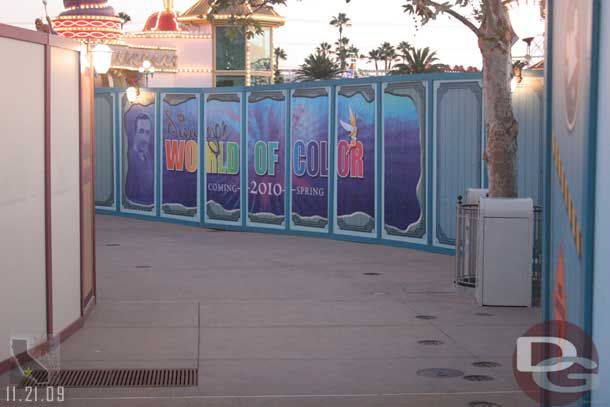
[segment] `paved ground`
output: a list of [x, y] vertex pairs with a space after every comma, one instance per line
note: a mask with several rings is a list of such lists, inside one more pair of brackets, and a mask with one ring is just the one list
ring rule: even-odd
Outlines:
[[[403, 249], [311, 238], [214, 231], [157, 223], [98, 216], [98, 305], [85, 327], [62, 346], [62, 368], [120, 367], [200, 367], [199, 387], [186, 389], [155, 389], [67, 390], [68, 400], [62, 405], [91, 407], [216, 406], [444, 407], [484, 406], [470, 403], [484, 400], [506, 406], [534, 406], [517, 388], [512, 376], [511, 357], [515, 339], [538, 320], [539, 309], [478, 308], [470, 297], [456, 293], [452, 286], [453, 258]], [[470, 382], [460, 378], [427, 378], [416, 375], [419, 369], [450, 368], [494, 378], [486, 382]], [[478, 361], [496, 361], [502, 366], [484, 369], [471, 365]], [[421, 345], [420, 340], [442, 340], [441, 346]], [[419, 320], [417, 315], [431, 315], [437, 319]], [[372, 271], [380, 276], [365, 276]]]

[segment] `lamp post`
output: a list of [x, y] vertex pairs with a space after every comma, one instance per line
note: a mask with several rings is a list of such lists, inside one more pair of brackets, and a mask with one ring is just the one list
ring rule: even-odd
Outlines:
[[505, 4], [507, 6], [512, 26], [517, 36], [527, 45], [526, 54], [523, 58], [528, 65], [532, 62], [532, 44], [536, 38], [544, 35], [544, 24], [542, 4], [541, 0], [508, 0]]
[[93, 64], [96, 74], [106, 74], [109, 70], [111, 66], [112, 59], [112, 55], [113, 51], [108, 45], [102, 44], [98, 44], [93, 48], [91, 52], [92, 56]]
[[145, 75], [145, 88], [148, 88], [148, 82], [149, 76], [153, 77], [155, 72], [155, 68], [149, 60], [144, 60], [141, 67], [139, 69], [139, 73]]
[[504, 3], [508, 9], [511, 24], [515, 33], [526, 45], [526, 51], [524, 56], [513, 57], [513, 76], [511, 82], [511, 89], [514, 93], [523, 79], [522, 70], [532, 64], [533, 55], [532, 54], [532, 44], [535, 39], [544, 35], [544, 23], [543, 0], [508, 0]]

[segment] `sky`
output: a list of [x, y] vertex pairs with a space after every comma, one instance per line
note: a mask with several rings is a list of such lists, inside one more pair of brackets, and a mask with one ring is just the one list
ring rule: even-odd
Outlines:
[[[288, 55], [288, 60], [281, 63], [281, 68], [296, 68], [302, 63], [306, 56], [313, 52], [318, 44], [325, 41], [333, 44], [338, 39], [338, 31], [328, 24], [331, 18], [341, 12], [345, 12], [352, 21], [352, 27], [347, 27], [345, 34], [363, 55], [386, 41], [396, 45], [402, 41], [407, 41], [418, 47], [428, 46], [436, 50], [441, 62], [451, 65], [481, 66], [481, 59], [475, 35], [460, 23], [448, 17], [442, 17], [418, 29], [411, 16], [404, 13], [402, 7], [406, 0], [353, 0], [347, 5], [344, 0], [288, 0], [287, 6], [278, 6], [277, 11], [287, 18], [286, 25], [278, 30], [275, 35], [275, 45], [284, 48]], [[0, 22], [32, 29], [35, 18], [44, 15], [42, 0], [19, 0], [15, 2], [0, 0]], [[163, 7], [163, 0], [108, 0], [117, 12], [123, 11], [130, 15], [133, 21], [124, 27], [129, 31], [139, 31], [149, 14]], [[51, 16], [57, 15], [63, 8], [63, 0], [48, 0], [48, 9]], [[175, 0], [175, 8], [179, 11], [183, 11], [195, 2], [195, 0]], [[364, 68], [372, 68], [364, 63]]]

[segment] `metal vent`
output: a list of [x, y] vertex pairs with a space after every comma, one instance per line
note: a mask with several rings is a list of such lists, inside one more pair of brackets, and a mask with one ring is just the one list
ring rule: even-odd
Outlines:
[[494, 368], [503, 366], [499, 363], [492, 361], [479, 361], [481, 362], [476, 362], [472, 364], [473, 366], [481, 368]]
[[454, 378], [459, 377], [464, 375], [464, 372], [455, 369], [441, 368], [432, 368], [428, 369], [418, 370], [416, 373], [418, 376], [443, 379], [444, 378]]
[[436, 316], [426, 315], [417, 315], [415, 318], [419, 320], [433, 320], [437, 318]]
[[426, 346], [439, 346], [444, 344], [444, 342], [439, 340], [422, 340], [418, 341], [418, 344]]
[[30, 376], [22, 379], [20, 387], [32, 386], [95, 387], [196, 387], [198, 383], [198, 369], [91, 369], [87, 370], [61, 370], [48, 372], [44, 370], [34, 370]]
[[472, 382], [481, 382], [492, 381], [494, 380], [493, 377], [484, 375], [468, 375], [463, 377], [464, 380]]

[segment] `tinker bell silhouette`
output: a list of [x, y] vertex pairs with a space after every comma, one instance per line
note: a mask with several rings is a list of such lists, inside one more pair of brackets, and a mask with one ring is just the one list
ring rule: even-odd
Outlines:
[[341, 125], [346, 131], [350, 132], [350, 139], [351, 139], [348, 150], [347, 149], [346, 155], [349, 155], [352, 150], [357, 147], [358, 128], [357, 121], [357, 117], [350, 107], [349, 110], [349, 118], [350, 124], [340, 120]]

